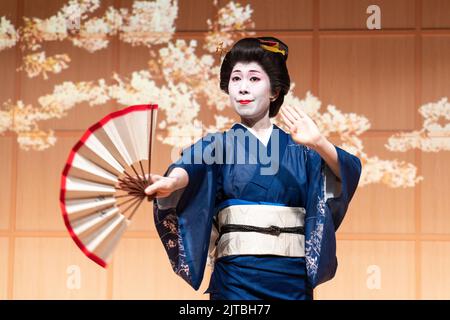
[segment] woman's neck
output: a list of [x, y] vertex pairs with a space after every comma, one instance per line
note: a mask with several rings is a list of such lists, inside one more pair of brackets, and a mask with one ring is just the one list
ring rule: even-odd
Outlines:
[[267, 112], [262, 118], [258, 119], [241, 118], [241, 123], [257, 132], [258, 133], [263, 133], [273, 126], [272, 125], [272, 124], [269, 117]]

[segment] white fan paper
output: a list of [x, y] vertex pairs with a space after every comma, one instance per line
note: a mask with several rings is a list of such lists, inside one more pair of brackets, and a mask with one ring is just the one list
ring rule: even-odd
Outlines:
[[132, 106], [110, 114], [97, 123], [90, 127], [72, 149], [62, 174], [61, 183], [60, 204], [65, 224], [72, 238], [83, 252], [91, 259], [103, 267], [107, 266], [119, 241], [129, 225], [131, 219], [136, 211], [145, 199], [152, 200], [143, 192], [149, 184], [146, 177], [150, 172], [152, 144], [156, 122], [157, 108], [156, 104]]

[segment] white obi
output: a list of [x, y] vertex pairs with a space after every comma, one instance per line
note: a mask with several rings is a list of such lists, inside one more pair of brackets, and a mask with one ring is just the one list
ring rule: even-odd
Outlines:
[[[213, 233], [211, 237], [209, 260], [214, 260], [223, 256], [232, 255], [275, 255], [293, 257], [305, 257], [305, 238], [303, 234], [282, 232], [277, 235], [251, 231], [235, 231], [222, 234], [216, 246], [215, 243], [219, 235], [217, 230], [213, 227]], [[225, 208], [218, 213], [218, 223], [220, 228], [224, 225], [245, 225], [265, 228], [275, 226], [282, 228], [293, 227], [303, 227], [306, 210], [301, 207], [291, 207], [271, 205], [233, 205]]]

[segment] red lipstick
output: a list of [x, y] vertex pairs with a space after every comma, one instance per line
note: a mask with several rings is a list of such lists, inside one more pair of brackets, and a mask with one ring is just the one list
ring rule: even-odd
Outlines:
[[249, 103], [253, 101], [254, 100], [239, 100], [237, 101], [241, 104], [245, 104], [244, 105]]

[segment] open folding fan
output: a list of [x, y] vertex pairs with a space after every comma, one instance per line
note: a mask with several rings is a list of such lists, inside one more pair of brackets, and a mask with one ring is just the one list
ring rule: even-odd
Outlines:
[[83, 252], [91, 259], [100, 265], [106, 267], [118, 242], [126, 229], [136, 211], [145, 199], [153, 200], [145, 194], [145, 189], [150, 183], [147, 179], [150, 172], [152, 144], [154, 133], [157, 111], [157, 104], [132, 106], [110, 114], [97, 123], [90, 127], [72, 149], [62, 174], [61, 182], [60, 203], [65, 223], [73, 239]]

